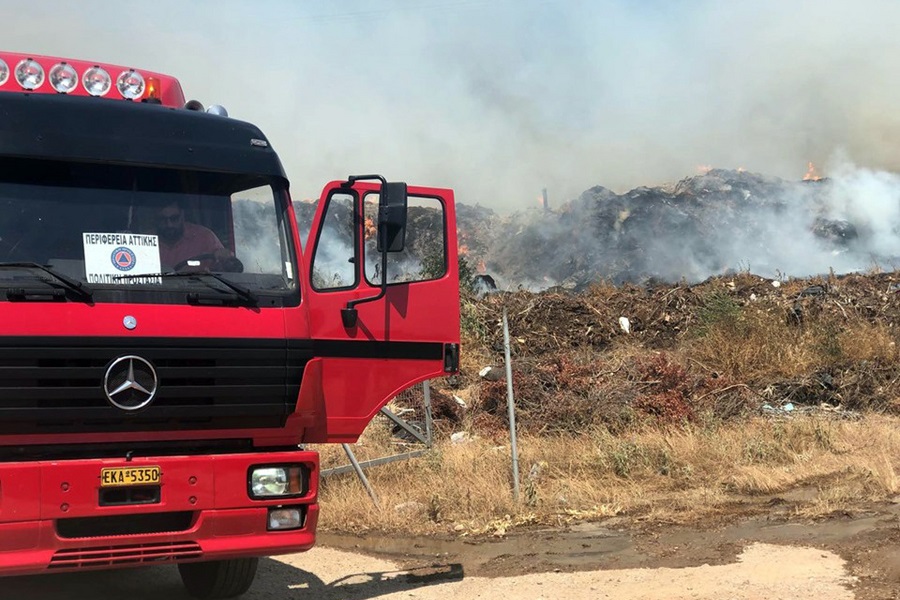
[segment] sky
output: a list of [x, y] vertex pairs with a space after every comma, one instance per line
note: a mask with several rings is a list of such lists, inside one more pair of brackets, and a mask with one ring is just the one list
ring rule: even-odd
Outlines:
[[640, 185], [653, 185], [695, 174], [699, 165], [744, 169], [799, 179], [813, 160], [826, 175], [838, 155], [870, 170], [900, 170], [900, 2], [883, 0], [765, 0], [724, 2], [675, 0], [305, 0], [156, 0], [142, 3], [102, 0], [13, 2], [2, 0], [2, 49], [123, 64], [178, 76], [189, 99], [225, 105], [231, 116], [260, 125], [284, 161], [295, 199], [316, 197], [324, 183], [356, 173], [378, 172], [395, 181], [454, 188], [458, 201], [508, 211], [532, 207], [546, 187], [552, 204], [559, 204], [598, 184], [622, 192]]

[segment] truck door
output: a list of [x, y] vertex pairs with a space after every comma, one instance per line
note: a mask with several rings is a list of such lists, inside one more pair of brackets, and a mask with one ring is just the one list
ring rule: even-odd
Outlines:
[[[332, 182], [323, 190], [306, 244], [304, 259], [310, 283], [306, 298], [310, 322], [312, 360], [303, 377], [321, 378], [320, 396], [301, 395], [301, 412], [307, 412], [304, 442], [354, 442], [380, 408], [402, 390], [427, 379], [443, 376], [458, 370], [460, 328], [458, 262], [453, 190], [411, 186], [407, 189], [405, 242], [402, 251], [388, 252], [385, 274], [378, 239], [382, 186], [374, 182]], [[386, 287], [382, 289], [382, 277], [386, 274]], [[348, 312], [354, 312], [355, 319], [348, 320]]]

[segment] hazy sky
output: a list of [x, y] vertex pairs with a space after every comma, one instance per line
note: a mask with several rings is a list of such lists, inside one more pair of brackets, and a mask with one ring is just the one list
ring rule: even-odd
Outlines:
[[232, 116], [257, 123], [267, 134], [284, 160], [297, 199], [316, 195], [324, 182], [360, 172], [380, 172], [389, 178], [456, 188], [459, 201], [504, 209], [533, 206], [543, 186], [557, 204], [598, 183], [618, 191], [693, 175], [698, 165], [737, 167], [788, 177], [801, 177], [809, 160], [826, 163], [839, 150], [863, 167], [900, 169], [900, 3], [893, 0], [818, 1], [508, 0], [358, 0], [150, 1], [97, 0], [30, 2], [1, 0], [3, 49], [125, 64], [177, 75], [189, 98], [225, 105]]

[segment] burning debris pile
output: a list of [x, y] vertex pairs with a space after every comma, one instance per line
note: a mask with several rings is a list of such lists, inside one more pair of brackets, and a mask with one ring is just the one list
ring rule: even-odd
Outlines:
[[[544, 289], [556, 285], [577, 290], [602, 279], [616, 284], [684, 281], [695, 283], [715, 275], [743, 271], [769, 276], [805, 276], [834, 272], [841, 273], [868, 269], [874, 265], [891, 268], [900, 252], [900, 238], [857, 207], [870, 199], [858, 180], [848, 185], [819, 177], [811, 167], [804, 181], [790, 181], [737, 170], [712, 169], [669, 186], [640, 187], [620, 195], [600, 186], [591, 188], [556, 212], [543, 211], [517, 216], [506, 223], [506, 231], [495, 231], [486, 268], [508, 288]], [[884, 188], [873, 192], [884, 195]], [[895, 204], [900, 195], [893, 193]]]

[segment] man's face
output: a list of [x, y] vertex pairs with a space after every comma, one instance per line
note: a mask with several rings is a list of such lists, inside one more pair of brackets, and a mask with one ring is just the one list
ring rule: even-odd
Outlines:
[[157, 233], [162, 240], [170, 243], [178, 241], [182, 236], [184, 232], [184, 214], [180, 207], [176, 205], [170, 205], [162, 209], [156, 216]]

